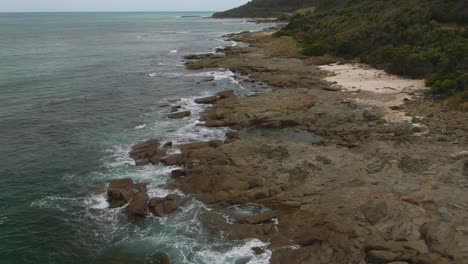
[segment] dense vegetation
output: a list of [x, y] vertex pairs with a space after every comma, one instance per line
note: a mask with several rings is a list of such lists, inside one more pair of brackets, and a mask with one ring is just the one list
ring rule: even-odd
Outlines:
[[468, 10], [464, 0], [351, 0], [318, 0], [314, 3], [318, 6], [315, 13], [297, 14], [288, 25], [277, 34], [293, 36], [302, 43], [302, 53], [309, 56], [321, 55], [325, 53], [331, 53], [348, 58], [358, 58], [379, 68], [384, 68], [387, 72], [415, 77], [428, 77], [427, 83], [434, 93], [452, 94], [467, 89], [468, 79]]
[[240, 7], [236, 8], [223, 12], [216, 13], [212, 16], [219, 18], [224, 17], [284, 17], [288, 13], [293, 12], [309, 3], [313, 2], [313, 0], [254, 0]]
[[468, 2], [463, 0], [276, 0], [254, 0], [244, 6], [215, 15], [219, 17], [226, 16], [238, 17], [243, 16], [252, 16], [259, 17], [283, 14], [300, 8], [313, 6], [315, 11], [298, 13], [293, 16], [290, 23], [276, 34], [294, 36], [301, 44], [301, 50], [304, 55], [314, 56], [329, 53], [348, 58], [358, 58], [362, 61], [395, 74], [427, 78], [427, 83], [435, 94], [453, 95], [458, 92], [458, 97], [451, 101], [467, 102], [468, 93]]

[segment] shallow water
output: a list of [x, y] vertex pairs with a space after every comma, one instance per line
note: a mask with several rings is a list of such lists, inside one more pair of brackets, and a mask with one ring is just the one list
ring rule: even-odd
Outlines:
[[[246, 88], [239, 85], [234, 79], [231, 72], [225, 70], [187, 71], [182, 64], [182, 56], [192, 53], [213, 51], [216, 47], [236, 44], [223, 41], [220, 35], [231, 32], [259, 29], [266, 26], [247, 23], [241, 20], [217, 20], [191, 16], [208, 16], [208, 13], [58, 13], [54, 14], [0, 14], [0, 161], [0, 263], [154, 263], [154, 253], [167, 252], [176, 263], [265, 263], [269, 257], [268, 253], [255, 257], [249, 248], [263, 244], [257, 240], [229, 241], [208, 235], [198, 221], [198, 216], [210, 210], [198, 201], [190, 201], [179, 212], [164, 219], [150, 217], [137, 224], [128, 224], [121, 209], [108, 209], [104, 194], [106, 181], [124, 177], [148, 183], [150, 196], [164, 196], [169, 192], [158, 186], [168, 181], [171, 168], [159, 166], [135, 167], [127, 154], [131, 145], [146, 138], [157, 138], [167, 141], [182, 142], [223, 137], [224, 129], [212, 129], [196, 126], [201, 107], [193, 103], [193, 98], [228, 89], [244, 93]], [[194, 112], [190, 118], [176, 121], [166, 119], [168, 108], [159, 106], [168, 102]], [[214, 83], [203, 81], [210, 76], [216, 77]]]

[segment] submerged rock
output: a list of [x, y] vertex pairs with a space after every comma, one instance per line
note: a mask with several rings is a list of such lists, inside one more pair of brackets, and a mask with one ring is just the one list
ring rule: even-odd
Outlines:
[[182, 106], [178, 105], [179, 106], [172, 106], [170, 109], [170, 113], [174, 113], [178, 111], [179, 111], [179, 108], [180, 110]]

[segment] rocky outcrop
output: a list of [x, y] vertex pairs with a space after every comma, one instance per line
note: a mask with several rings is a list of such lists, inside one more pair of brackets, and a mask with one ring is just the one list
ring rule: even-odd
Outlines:
[[136, 165], [140, 166], [150, 164], [155, 164], [159, 163], [160, 159], [167, 155], [167, 151], [165, 148], [161, 148], [161, 144], [159, 140], [151, 139], [140, 143], [133, 146], [129, 154], [131, 158], [135, 160]]
[[107, 189], [107, 195], [108, 199], [107, 199], [109, 203], [112, 208], [120, 207], [128, 203], [132, 199], [134, 195], [141, 191], [146, 191], [146, 186], [142, 184], [134, 184], [133, 180], [127, 178], [124, 179], [112, 180], [109, 185]]
[[237, 219], [237, 222], [241, 224], [259, 224], [267, 222], [271, 222], [273, 218], [277, 217], [278, 213], [273, 211], [269, 211], [267, 212], [251, 216], [248, 216]]
[[128, 216], [132, 219], [144, 217], [147, 215], [148, 211], [148, 207], [149, 197], [147, 193], [142, 191], [140, 191], [132, 197], [127, 208], [127, 212]]
[[190, 116], [191, 114], [191, 112], [189, 111], [179, 111], [181, 112], [177, 112], [169, 114], [167, 117], [171, 119], [182, 119]]
[[201, 98], [194, 99], [197, 104], [212, 104], [218, 101], [219, 100], [224, 99], [231, 98], [235, 96], [235, 94], [233, 90], [227, 90], [218, 93], [212, 96]]
[[200, 104], [211, 104], [215, 102], [219, 99], [218, 96], [208, 96], [210, 97], [199, 98], [195, 99], [195, 103]]
[[[361, 103], [369, 94], [365, 91], [352, 91], [330, 92], [329, 85], [321, 81], [323, 74], [316, 67], [305, 62], [295, 55], [296, 47], [286, 54], [275, 49], [284, 44], [285, 39], [271, 39], [267, 33], [256, 39], [251, 33], [246, 33], [236, 39], [250, 41], [250, 47], [225, 50], [225, 56], [197, 55], [198, 61], [191, 61], [188, 65], [195, 68], [214, 67], [227, 68], [278, 88], [271, 92], [236, 98], [231, 91], [198, 100], [212, 105], [201, 117], [207, 126], [233, 128], [224, 141], [197, 142], [178, 146], [182, 153], [160, 158], [164, 164], [183, 167], [171, 172], [174, 182], [168, 185], [189, 194], [219, 210], [242, 204], [259, 204], [272, 210], [243, 217], [229, 217], [229, 224], [221, 214], [206, 214], [201, 218], [211, 232], [219, 232], [229, 239], [257, 238], [270, 243], [269, 249], [273, 252], [270, 263], [462, 263], [468, 258], [466, 249], [467, 233], [466, 179], [468, 164], [466, 160], [466, 141], [461, 136], [466, 129], [458, 123], [441, 117], [434, 125], [426, 118], [416, 118], [437, 132], [415, 130], [412, 124], [387, 122], [382, 119], [383, 110]], [[159, 217], [177, 210], [178, 205], [177, 197], [152, 198], [149, 209]], [[272, 137], [261, 130], [270, 132], [305, 131], [324, 137], [319, 143], [310, 143], [290, 132], [286, 137]], [[261, 131], [253, 136], [248, 131]], [[454, 115], [458, 121], [465, 118]]]
[[169, 197], [163, 198], [156, 197], [151, 199], [149, 203], [149, 207], [152, 213], [157, 216], [160, 217], [164, 217], [164, 216], [173, 212], [179, 208], [178, 204], [174, 201], [178, 199], [170, 196]]
[[136, 185], [129, 177], [124, 179], [119, 179], [111, 181], [107, 189], [107, 199], [109, 203], [111, 208], [121, 207], [127, 204], [129, 205], [126, 207], [128, 219], [131, 220], [146, 216], [148, 209], [148, 203], [149, 199], [147, 193], [146, 185], [142, 183]]
[[173, 155], [169, 155], [161, 159], [161, 162], [164, 164], [169, 166], [182, 165], [184, 161], [183, 160], [183, 155], [181, 154], [171, 154]]

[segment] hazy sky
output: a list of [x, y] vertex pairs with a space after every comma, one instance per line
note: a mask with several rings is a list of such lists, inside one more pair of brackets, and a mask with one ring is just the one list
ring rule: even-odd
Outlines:
[[224, 10], [247, 3], [250, 0], [0, 0], [0, 12], [37, 12], [48, 11], [52, 12], [57, 11], [215, 11]]

